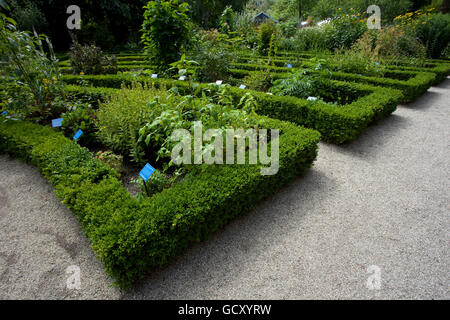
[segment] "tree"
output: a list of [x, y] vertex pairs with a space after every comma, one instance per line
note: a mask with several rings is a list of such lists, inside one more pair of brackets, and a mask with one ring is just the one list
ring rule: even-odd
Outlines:
[[141, 31], [142, 33], [141, 40], [152, 62], [156, 65], [160, 72], [164, 72], [168, 68], [169, 64], [180, 59], [183, 49], [185, 49], [189, 41], [190, 24], [190, 20], [187, 14], [189, 7], [188, 3], [184, 2], [180, 4], [178, 0], [169, 0], [167, 1], [149, 1], [145, 7], [144, 19]]

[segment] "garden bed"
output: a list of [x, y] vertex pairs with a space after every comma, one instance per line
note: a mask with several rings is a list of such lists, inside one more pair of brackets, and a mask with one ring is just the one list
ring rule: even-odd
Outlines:
[[259, 166], [243, 165], [209, 166], [204, 172], [139, 202], [128, 193], [122, 185], [115, 171], [93, 158], [92, 154], [86, 149], [52, 129], [27, 122], [11, 121], [0, 122], [0, 151], [25, 160], [36, 166], [40, 171], [55, 188], [57, 195], [71, 210], [78, 218], [96, 254], [104, 263], [106, 272], [115, 279], [117, 284], [124, 288], [128, 287], [152, 268], [165, 265], [179, 254], [190, 244], [207, 239], [214, 232], [221, 228], [236, 216], [248, 212], [257, 202], [271, 194], [310, 167], [317, 155], [317, 144], [321, 136], [315, 131], [301, 128], [289, 123], [267, 118], [263, 118], [268, 128], [278, 128], [284, 133], [280, 135], [279, 173], [272, 176], [264, 176], [260, 174]]
[[[400, 91], [394, 89], [377, 87], [361, 84], [332, 81], [333, 89], [348, 92], [352, 91], [359, 98], [353, 102], [342, 107], [319, 102], [314, 102], [287, 96], [276, 96], [261, 92], [236, 88], [231, 88], [231, 92], [237, 104], [247, 91], [254, 96], [258, 103], [256, 111], [258, 114], [268, 116], [272, 118], [288, 121], [319, 131], [325, 141], [339, 144], [353, 140], [370, 124], [389, 115], [395, 110], [402, 95]], [[109, 88], [120, 88], [122, 83], [129, 85], [134, 81], [151, 83], [156, 86], [164, 85], [170, 88], [175, 85], [187, 94], [195, 93], [189, 82], [166, 79], [151, 79], [147, 77], [137, 77], [104, 75], [102, 76], [64, 76], [64, 81], [76, 85], [80, 79], [86, 80], [96, 87], [109, 87], [104, 89], [100, 88], [73, 87], [69, 89], [78, 95], [92, 94], [96, 97], [101, 97], [103, 92], [111, 92]], [[207, 84], [198, 84], [198, 88], [205, 88]]]

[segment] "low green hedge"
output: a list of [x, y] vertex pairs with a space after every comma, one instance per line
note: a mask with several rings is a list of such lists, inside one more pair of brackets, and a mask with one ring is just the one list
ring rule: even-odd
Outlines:
[[[230, 89], [236, 104], [246, 92], [251, 92], [258, 102], [258, 107], [256, 111], [258, 114], [281, 120], [289, 121], [319, 131], [325, 141], [339, 144], [353, 140], [371, 123], [383, 118], [395, 111], [397, 105], [402, 96], [401, 92], [395, 89], [376, 87], [370, 85], [332, 81], [333, 86], [329, 91], [352, 91], [357, 92], [360, 98], [350, 104], [343, 106], [335, 106], [319, 102], [313, 102], [293, 97], [269, 95], [258, 91], [244, 90], [234, 87]], [[149, 77], [137, 77], [105, 75], [101, 76], [82, 76], [96, 87], [120, 88], [122, 83], [129, 85], [133, 81], [153, 83], [153, 85], [171, 87], [175, 85], [187, 94], [193, 94], [190, 82], [165, 79], [149, 79]], [[80, 76], [64, 76], [62, 80], [75, 85], [79, 80]], [[72, 87], [73, 91], [85, 92], [91, 89], [80, 87]], [[205, 88], [207, 84], [197, 84], [199, 88]], [[100, 89], [93, 89], [97, 96]]]
[[[409, 80], [404, 80], [385, 77], [373, 77], [358, 75], [360, 74], [347, 73], [336, 71], [332, 72], [331, 78], [335, 80], [360, 83], [391, 88], [401, 90], [403, 93], [403, 97], [400, 102], [403, 103], [408, 103], [413, 101], [427, 91], [436, 81], [436, 73], [424, 72], [410, 70], [400, 71], [393, 70], [389, 72], [390, 76], [409, 77]], [[271, 67], [265, 68], [260, 65], [244, 64], [234, 64], [234, 67], [242, 69], [234, 69], [230, 70], [231, 75], [237, 78], [241, 78], [254, 72], [263, 72], [268, 69], [272, 74], [274, 79], [278, 79], [290, 77], [290, 73], [293, 69], [282, 67]]]
[[203, 173], [182, 181], [170, 188], [140, 202], [131, 196], [122, 185], [116, 173], [94, 158], [89, 151], [50, 128], [26, 122], [12, 121], [0, 122], [0, 152], [21, 158], [35, 165], [54, 187], [56, 194], [71, 210], [77, 217], [91, 243], [94, 252], [104, 263], [106, 272], [113, 277], [120, 287], [126, 288], [153, 268], [166, 265], [184, 250], [190, 244], [204, 240], [237, 216], [247, 212], [260, 200], [272, 194], [280, 187], [306, 171], [312, 164], [316, 157], [320, 134], [316, 131], [298, 127], [290, 123], [272, 119], [264, 118], [267, 128], [280, 128], [279, 163], [278, 174], [271, 176], [262, 176], [258, 165], [216, 165], [207, 167]]
[[[430, 60], [428, 66], [421, 67], [392, 65], [386, 66], [389, 71], [410, 72], [415, 76], [419, 72], [432, 73], [436, 75], [432, 85], [438, 84], [447, 78], [450, 74], [450, 65], [449, 61], [437, 60]], [[285, 67], [289, 63], [298, 68], [302, 61], [308, 63], [308, 59], [296, 58], [277, 57], [272, 60], [275, 65], [270, 67], [271, 72], [287, 72], [292, 70]], [[265, 63], [261, 64], [253, 63], [247, 63], [247, 61], [255, 60], [263, 62], [268, 62], [268, 57], [257, 57], [245, 55], [238, 59], [239, 63], [233, 65], [235, 68], [243, 70], [265, 70]], [[378, 84], [377, 83], [373, 82], [366, 82], [377, 85], [385, 85], [384, 83]], [[390, 78], [388, 75], [386, 78]]]
[[396, 66], [389, 66], [388, 69], [392, 70], [409, 71], [413, 71], [433, 73], [436, 75], [433, 85], [436, 85], [440, 83], [446, 79], [450, 74], [450, 63], [434, 62], [432, 62], [429, 67], [418, 67]]

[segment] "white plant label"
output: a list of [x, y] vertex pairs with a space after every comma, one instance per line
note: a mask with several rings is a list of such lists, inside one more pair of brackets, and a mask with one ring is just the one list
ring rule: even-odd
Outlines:
[[186, 78], [186, 76], [180, 76], [179, 79], [180, 81], [184, 81]]
[[246, 89], [246, 85], [242, 84], [242, 86], [241, 84], [239, 88], [242, 89]]
[[221, 80], [217, 80], [216, 83], [218, 85], [220, 85], [224, 82]]
[[155, 79], [158, 78], [158, 74], [153, 74], [152, 73], [151, 78]]

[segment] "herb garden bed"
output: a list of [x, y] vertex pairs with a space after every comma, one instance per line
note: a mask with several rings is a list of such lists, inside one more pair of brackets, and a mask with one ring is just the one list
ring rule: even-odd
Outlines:
[[[344, 143], [355, 139], [370, 124], [391, 114], [396, 108], [398, 102], [401, 98], [401, 92], [394, 89], [377, 87], [361, 84], [333, 81], [330, 89], [336, 92], [352, 92], [355, 101], [344, 106], [331, 105], [320, 102], [314, 102], [287, 96], [276, 96], [265, 93], [249, 90], [244, 90], [234, 87], [229, 90], [237, 103], [248, 91], [254, 96], [258, 103], [256, 113], [273, 118], [292, 122], [299, 125], [318, 130], [325, 141], [336, 143]], [[81, 78], [88, 81], [97, 87], [119, 88], [124, 83], [128, 85], [135, 81], [143, 83], [147, 82], [157, 86], [163, 85], [169, 87], [176, 86], [188, 94], [192, 94], [193, 90], [190, 83], [182, 81], [176, 81], [168, 79], [150, 79], [146, 77], [115, 76], [104, 75], [102, 76], [85, 76]], [[97, 97], [101, 96], [101, 91], [108, 93], [110, 89], [72, 87], [71, 90], [81, 94], [91, 92]], [[80, 81], [80, 76], [65, 76], [63, 80], [74, 85]], [[198, 84], [198, 88], [205, 88], [208, 84]]]

